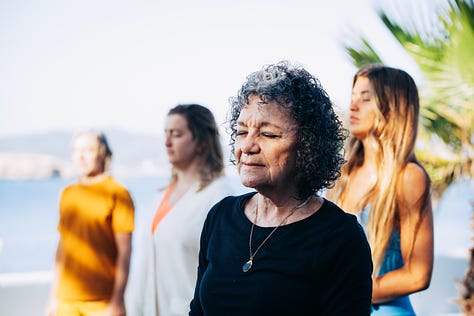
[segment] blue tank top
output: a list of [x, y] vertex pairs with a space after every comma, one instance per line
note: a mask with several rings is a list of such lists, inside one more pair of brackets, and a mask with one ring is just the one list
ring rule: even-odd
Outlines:
[[[401, 268], [403, 265], [403, 260], [400, 243], [400, 234], [398, 230], [394, 229], [390, 238], [378, 275], [381, 276], [391, 271]], [[414, 311], [408, 296], [402, 296], [390, 301], [372, 305], [372, 310], [371, 315], [383, 316], [390, 315], [405, 315], [409, 316], [416, 315]], [[366, 206], [363, 211], [358, 213], [357, 217], [362, 226], [365, 228], [370, 210], [370, 206]]]

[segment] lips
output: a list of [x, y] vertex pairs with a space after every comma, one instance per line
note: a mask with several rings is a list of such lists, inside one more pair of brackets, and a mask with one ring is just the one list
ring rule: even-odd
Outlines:
[[254, 162], [240, 162], [241, 165], [247, 167], [264, 167], [264, 164], [262, 164]]
[[252, 165], [263, 166], [264, 164], [257, 161], [241, 160], [240, 159], [239, 163], [245, 165]]

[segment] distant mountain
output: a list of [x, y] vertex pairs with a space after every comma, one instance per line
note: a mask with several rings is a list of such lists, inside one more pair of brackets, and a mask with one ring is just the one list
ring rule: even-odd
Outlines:
[[60, 131], [55, 131], [48, 133], [43, 133], [28, 135], [6, 137], [0, 138], [0, 152], [5, 153], [23, 153], [46, 154], [63, 159], [69, 159], [70, 155], [70, 149], [69, 145], [72, 137], [72, 132]]
[[[73, 131], [55, 131], [46, 133], [0, 138], [0, 178], [36, 178], [51, 175], [69, 176], [71, 172], [70, 159], [70, 146], [73, 135]], [[126, 175], [147, 175], [160, 174], [168, 170], [168, 164], [162, 140], [156, 135], [132, 133], [124, 130], [113, 129], [104, 130], [113, 152], [112, 171], [122, 173]], [[31, 174], [32, 170], [36, 170], [35, 174]]]
[[[70, 146], [73, 135], [73, 131], [52, 131], [52, 132], [18, 136], [0, 137], [0, 179], [31, 179], [57, 176], [64, 177], [74, 176], [74, 170], [71, 164]], [[158, 135], [134, 133], [118, 129], [105, 129], [104, 132], [110, 144], [113, 154], [111, 169], [113, 174], [127, 177], [142, 176], [159, 176], [168, 175], [170, 170], [163, 139]], [[228, 135], [224, 133], [220, 135], [224, 154], [224, 163], [229, 166], [231, 173], [235, 172], [234, 167], [229, 165], [229, 156]]]
[[[144, 159], [160, 159], [165, 154], [162, 142], [159, 137], [155, 135], [131, 133], [127, 131], [116, 129], [104, 130], [113, 152], [113, 159], [122, 164], [135, 164], [140, 162]], [[73, 132], [67, 131], [54, 131], [52, 132], [20, 136], [16, 136], [0, 138], [0, 152], [45, 154], [67, 160], [70, 160], [70, 148]]]

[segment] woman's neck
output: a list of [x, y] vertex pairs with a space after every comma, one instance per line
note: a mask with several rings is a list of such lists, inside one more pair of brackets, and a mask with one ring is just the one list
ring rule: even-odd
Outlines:
[[191, 163], [190, 165], [185, 168], [174, 168], [176, 184], [185, 184], [195, 183], [200, 181], [200, 164], [195, 163]]
[[172, 191], [169, 197], [170, 204], [175, 204], [180, 199], [193, 187], [198, 184], [201, 180], [200, 175], [197, 168], [188, 168], [184, 170], [176, 169], [174, 170], [175, 174]]
[[110, 174], [107, 172], [102, 172], [102, 173], [94, 175], [83, 175], [79, 177], [78, 182], [82, 184], [94, 184], [99, 182], [105, 179]]
[[364, 160], [360, 169], [370, 169], [370, 170], [375, 172], [376, 164], [376, 152], [372, 149], [370, 147], [365, 140], [364, 142], [363, 140], [364, 156]]
[[265, 226], [275, 226], [288, 216], [288, 219], [285, 224], [287, 224], [307, 217], [319, 209], [322, 204], [322, 199], [318, 197], [312, 196], [309, 197], [303, 201], [297, 198], [289, 196], [285, 197], [271, 198], [258, 194], [256, 195], [255, 210], [258, 210], [258, 225]]

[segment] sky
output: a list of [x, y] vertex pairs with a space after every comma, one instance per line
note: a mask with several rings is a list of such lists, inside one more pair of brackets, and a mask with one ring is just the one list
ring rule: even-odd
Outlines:
[[[0, 5], [0, 137], [41, 133], [58, 130], [103, 129], [118, 128], [140, 133], [161, 133], [167, 110], [179, 103], [201, 103], [212, 110], [220, 126], [224, 124], [229, 106], [228, 98], [236, 94], [248, 74], [260, 69], [263, 65], [285, 60], [301, 65], [318, 78], [333, 101], [338, 112], [348, 111], [352, 78], [356, 70], [343, 50], [342, 41], [362, 34], [382, 48], [389, 65], [405, 69], [419, 80], [416, 66], [400, 46], [386, 31], [376, 15], [377, 1], [367, 0], [164, 0], [67, 0], [1, 0]], [[410, 4], [412, 0], [399, 0], [400, 6]], [[382, 0], [388, 6], [398, 0]]]

